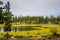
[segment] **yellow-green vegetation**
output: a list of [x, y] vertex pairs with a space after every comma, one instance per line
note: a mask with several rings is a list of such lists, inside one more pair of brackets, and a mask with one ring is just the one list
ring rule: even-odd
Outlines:
[[38, 27], [36, 26], [41, 27], [39, 26], [44, 27], [59, 27], [59, 25], [55, 24], [14, 24], [11, 26], [17, 28], [27, 26]]
[[[20, 27], [24, 26], [22, 27], [27, 26], [37, 26], [48, 27], [56, 27], [60, 26], [60, 25], [56, 24], [12, 24], [11, 28], [12, 27]], [[4, 27], [4, 24], [0, 24], [0, 27]]]
[[0, 28], [3, 28], [4, 26], [4, 24], [0, 24]]
[[[57, 32], [57, 34], [60, 34], [60, 25], [56, 24], [14, 24], [11, 26], [16, 28], [17, 27], [18, 28], [28, 26], [28, 27], [31, 26], [35, 28], [37, 28], [37, 29], [28, 31], [24, 31], [16, 32], [9, 32], [9, 35], [16, 36], [22, 36], [27, 37], [31, 36], [36, 37], [40, 37], [41, 38], [43, 36], [48, 36], [54, 34], [50, 31], [54, 28], [56, 28]], [[0, 36], [4, 36], [6, 33], [7, 32], [0, 32]], [[0, 26], [1, 27], [3, 27], [3, 25]], [[37, 30], [38, 28], [40, 30]]]

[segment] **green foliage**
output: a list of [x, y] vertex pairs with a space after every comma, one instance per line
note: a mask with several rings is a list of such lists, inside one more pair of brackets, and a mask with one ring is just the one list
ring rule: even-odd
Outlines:
[[11, 27], [12, 23], [11, 25], [12, 21], [12, 18], [11, 20], [12, 16], [11, 12], [5, 12], [4, 16], [5, 16], [4, 22], [5, 20], [5, 26], [4, 31], [11, 31]]
[[4, 18], [3, 11], [4, 10], [0, 9], [0, 24], [3, 24], [4, 23], [4, 19], [2, 18]]
[[45, 23], [48, 23], [49, 21], [49, 19], [47, 15], [45, 18]]
[[3, 11], [3, 9], [0, 9], [0, 22], [1, 24], [5, 23], [4, 31], [11, 31], [11, 27], [12, 23], [11, 25], [12, 21], [11, 22], [12, 18], [12, 13], [9, 11], [10, 7], [9, 0], [6, 5], [8, 5], [4, 7], [6, 7], [6, 12]]
[[38, 32], [35, 34], [39, 35], [42, 33]]
[[10, 5], [8, 0], [6, 8], [6, 12], [4, 14], [4, 20], [5, 26], [4, 27], [4, 31], [11, 31], [12, 19], [12, 14], [9, 9], [10, 9]]
[[30, 24], [49, 24], [47, 23], [55, 24], [59, 24], [60, 22], [60, 16], [55, 17], [53, 16], [47, 17], [49, 16], [43, 17], [45, 16], [21, 16], [23, 17], [19, 16], [21, 17], [14, 17], [14, 22], [12, 23], [19, 23], [23, 24], [21, 23]]
[[57, 33], [57, 29], [53, 27], [49, 30], [54, 34], [52, 35], [56, 35]]

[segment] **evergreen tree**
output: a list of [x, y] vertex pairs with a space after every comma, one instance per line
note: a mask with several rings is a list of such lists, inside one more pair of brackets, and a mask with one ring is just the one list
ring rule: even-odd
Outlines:
[[3, 24], [4, 23], [4, 19], [2, 18], [4, 18], [3, 11], [4, 10], [0, 9], [0, 23]]
[[48, 23], [49, 21], [49, 19], [47, 15], [45, 18], [45, 23]]

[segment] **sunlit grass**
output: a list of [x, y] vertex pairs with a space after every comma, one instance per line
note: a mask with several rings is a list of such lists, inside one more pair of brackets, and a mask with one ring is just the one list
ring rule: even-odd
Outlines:
[[[52, 34], [52, 32], [50, 31], [52, 27], [56, 28], [57, 29], [57, 33], [60, 34], [60, 26], [56, 24], [16, 24], [18, 25], [14, 24], [10, 27], [21, 28], [19, 27], [31, 26], [35, 28], [37, 28], [41, 30], [36, 30], [26, 31], [14, 32], [9, 32], [9, 35], [16, 36], [20, 36], [21, 35], [26, 37], [29, 36], [39, 36], [37, 37], [47, 36]], [[0, 37], [3, 37], [6, 33], [7, 32], [0, 32]], [[4, 26], [5, 25], [1, 25], [0, 23], [0, 28]], [[40, 27], [35, 27], [38, 26]]]

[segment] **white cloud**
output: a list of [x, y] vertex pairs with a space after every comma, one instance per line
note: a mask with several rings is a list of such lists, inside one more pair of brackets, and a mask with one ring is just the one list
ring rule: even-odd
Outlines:
[[[58, 14], [58, 15], [60, 15], [59, 13], [60, 13], [60, 0], [9, 0], [11, 4], [11, 10], [13, 14], [14, 14], [15, 16], [20, 16], [20, 14], [26, 16], [26, 15], [30, 15], [30, 16], [41, 16], [41, 15], [46, 16], [46, 15], [55, 15], [56, 16]], [[6, 1], [6, 0], [4, 0], [5, 1], [5, 4], [8, 0]], [[56, 13], [57, 13], [57, 14]], [[55, 14], [56, 14], [56, 15]]]

